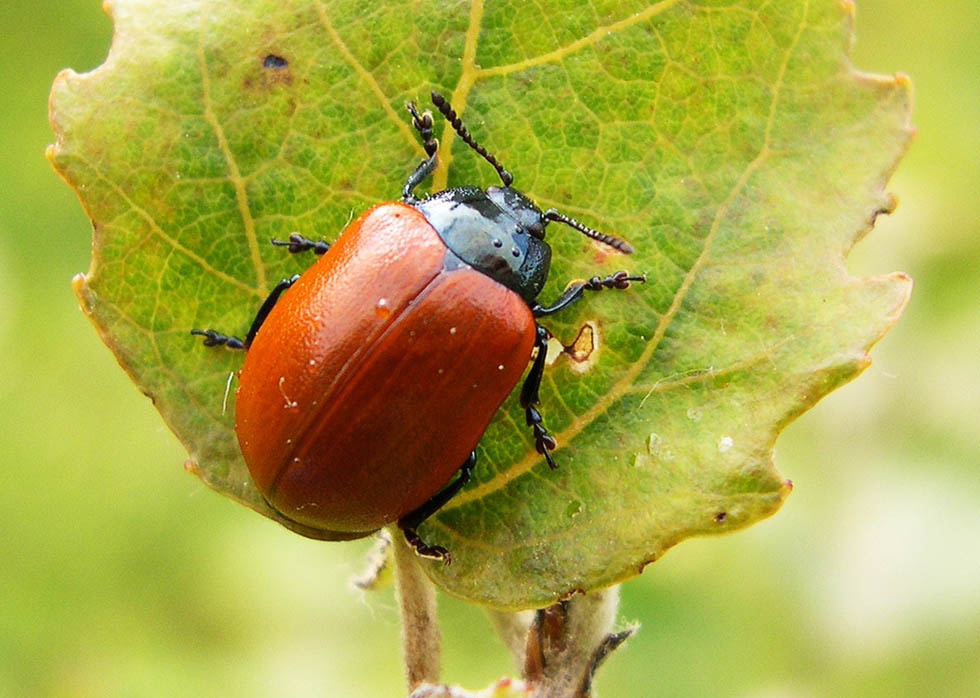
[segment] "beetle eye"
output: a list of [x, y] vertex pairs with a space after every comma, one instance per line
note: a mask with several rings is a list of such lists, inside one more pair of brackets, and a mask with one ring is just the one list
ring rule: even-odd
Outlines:
[[527, 231], [534, 237], [538, 239], [544, 239], [544, 225], [542, 220], [538, 219], [526, 227]]

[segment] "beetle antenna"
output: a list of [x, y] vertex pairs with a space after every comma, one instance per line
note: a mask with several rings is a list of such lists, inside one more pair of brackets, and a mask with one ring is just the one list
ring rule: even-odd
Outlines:
[[543, 215], [547, 220], [561, 222], [575, 229], [589, 237], [609, 246], [623, 253], [628, 254], [632, 253], [635, 249], [626, 240], [610, 234], [603, 233], [587, 226], [559, 212], [556, 209], [552, 208], [545, 211]]
[[505, 187], [509, 187], [513, 181], [513, 175], [500, 164], [495, 157], [476, 141], [463, 125], [460, 118], [441, 94], [433, 90], [431, 94], [432, 102], [454, 129], [461, 139], [494, 167]]

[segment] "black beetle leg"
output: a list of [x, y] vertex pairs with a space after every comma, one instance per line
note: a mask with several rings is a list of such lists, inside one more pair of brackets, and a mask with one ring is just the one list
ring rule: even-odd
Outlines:
[[243, 340], [237, 337], [223, 334], [212, 329], [203, 330], [195, 328], [190, 331], [191, 334], [205, 337], [203, 344], [206, 346], [227, 346], [228, 348], [238, 350], [246, 348]]
[[294, 254], [312, 250], [315, 254], [320, 255], [324, 254], [330, 247], [329, 243], [322, 240], [316, 242], [295, 232], [290, 234], [288, 240], [271, 239], [271, 243], [276, 246], [288, 247], [288, 252]]
[[536, 324], [536, 333], [535, 346], [537, 350], [537, 354], [530, 370], [522, 386], [520, 398], [520, 404], [525, 409], [526, 424], [532, 428], [534, 434], [536, 450], [544, 456], [550, 468], [555, 469], [557, 466], [551, 455], [551, 451], [555, 449], [557, 444], [555, 440], [547, 431], [543, 424], [543, 418], [535, 406], [539, 401], [539, 388], [542, 380], [547, 352], [548, 331], [543, 326]]
[[402, 190], [402, 199], [407, 203], [414, 203], [418, 201], [413, 192], [416, 186], [434, 171], [438, 162], [437, 156], [438, 142], [433, 136], [432, 131], [433, 122], [431, 112], [427, 111], [419, 113], [414, 103], [409, 102], [406, 107], [412, 116], [412, 125], [418, 131], [423, 142], [423, 147], [428, 159], [421, 161], [407, 179]]
[[[537, 333], [535, 344], [538, 350], [535, 359], [522, 387], [520, 399], [521, 406], [525, 409], [526, 424], [533, 429], [536, 450], [544, 456], [549, 466], [553, 469], [557, 467], [550, 453], [556, 448], [556, 442], [543, 425], [542, 416], [535, 406], [540, 402], [538, 392], [543, 377], [547, 348], [547, 330], [540, 325], [536, 325]], [[645, 276], [631, 276], [627, 271], [618, 271], [605, 277], [593, 276], [589, 280], [570, 283], [554, 303], [546, 307], [535, 302], [530, 308], [535, 318], [552, 314], [567, 307], [582, 297], [586, 290], [597, 291], [607, 288], [625, 289], [629, 287], [630, 282], [645, 282]]]
[[578, 281], [570, 283], [556, 301], [551, 305], [546, 307], [536, 303], [532, 306], [531, 310], [535, 317], [549, 315], [564, 309], [582, 297], [585, 291], [599, 291], [604, 288], [627, 289], [630, 282], [645, 282], [645, 275], [631, 276], [628, 272], [621, 270], [605, 277], [594, 276], [586, 281]]
[[206, 337], [203, 342], [205, 346], [223, 345], [233, 349], [247, 349], [250, 345], [262, 324], [283, 292], [291, 286], [299, 279], [299, 274], [288, 278], [280, 280], [270, 293], [258, 311], [244, 340], [220, 333], [212, 329], [203, 330], [197, 329], [192, 329], [191, 334]]
[[417, 527], [441, 508], [462, 488], [472, 475], [476, 460], [476, 453], [472, 451], [468, 458], [459, 469], [456, 479], [442, 489], [419, 507], [401, 518], [398, 523], [408, 543], [412, 545], [420, 556], [429, 558], [442, 560], [448, 565], [451, 561], [451, 555], [444, 547], [427, 545], [417, 533]]
[[287, 278], [281, 279], [272, 290], [258, 311], [246, 336], [245, 341], [246, 348], [251, 344], [262, 324], [284, 291], [293, 285], [300, 278], [298, 274]]

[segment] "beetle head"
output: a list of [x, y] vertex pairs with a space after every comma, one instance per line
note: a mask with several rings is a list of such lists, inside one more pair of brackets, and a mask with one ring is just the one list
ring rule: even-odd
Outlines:
[[490, 186], [486, 190], [487, 197], [515, 220], [521, 232], [525, 232], [538, 239], [543, 241], [547, 220], [542, 211], [529, 198], [519, 191], [509, 186], [505, 187]]

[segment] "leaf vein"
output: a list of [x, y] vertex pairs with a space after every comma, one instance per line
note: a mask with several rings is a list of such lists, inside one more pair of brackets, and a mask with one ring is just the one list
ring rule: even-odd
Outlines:
[[513, 63], [478, 69], [478, 77], [490, 77], [510, 74], [531, 67], [557, 61], [581, 49], [594, 44], [603, 38], [615, 33], [663, 12], [678, 4], [684, 0], [664, 0], [648, 7], [644, 10], [610, 24], [599, 27], [589, 34], [563, 46], [546, 53]]
[[392, 107], [389, 100], [374, 77], [360, 62], [354, 55], [336, 30], [321, 0], [315, 0], [314, 5], [321, 24], [345, 61], [366, 85], [387, 116], [411, 144], [415, 148], [421, 151], [421, 145], [406, 120], [399, 115]]
[[153, 216], [129, 197], [125, 190], [102, 174], [95, 166], [91, 165], [95, 176], [109, 187], [118, 196], [125, 202], [128, 207], [147, 223], [152, 233], [176, 250], [181, 252], [209, 273], [227, 283], [243, 290], [253, 295], [262, 295], [262, 290], [253, 287], [245, 283], [221, 269], [213, 266], [201, 256], [171, 236], [158, 224]]
[[[580, 529], [586, 527], [595, 527], [620, 518], [630, 518], [635, 516], [636, 512], [647, 513], [649, 506], [649, 502], [637, 507], [605, 511], [590, 518], [584, 518], [580, 521], [563, 528], [557, 528], [549, 533], [522, 539], [506, 545], [494, 545], [489, 536], [479, 538], [469, 537], [437, 518], [428, 519], [425, 524], [437, 527], [450, 537], [464, 545], [498, 554], [505, 554], [519, 549], [572, 538], [580, 534]], [[685, 489], [675, 489], [660, 496], [667, 501], [688, 501], [694, 497], [709, 501], [713, 500], [727, 504], [764, 499], [772, 496], [778, 492], [769, 490], [721, 494]], [[506, 531], [506, 526], [499, 529]]]
[[253, 219], [251, 213], [244, 181], [221, 124], [214, 110], [210, 87], [210, 77], [204, 48], [205, 42], [205, 20], [208, 15], [206, 10], [201, 11], [196, 54], [201, 75], [203, 116], [212, 129], [218, 142], [219, 147], [228, 168], [228, 180], [234, 188], [236, 200], [256, 277], [256, 284], [259, 295], [264, 295], [269, 288], [260, 252]]
[[[483, 13], [483, 0], [471, 0], [468, 24], [465, 35], [463, 52], [461, 58], [461, 70], [457, 85], [453, 88], [450, 101], [457, 113], [461, 116], [465, 107], [469, 92], [479, 75], [479, 70], [476, 66], [476, 53]], [[444, 122], [440, 142], [440, 154], [438, 163], [432, 179], [434, 192], [447, 189], [448, 179], [448, 171], [452, 161], [452, 144], [456, 135], [449, 122]]]

